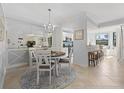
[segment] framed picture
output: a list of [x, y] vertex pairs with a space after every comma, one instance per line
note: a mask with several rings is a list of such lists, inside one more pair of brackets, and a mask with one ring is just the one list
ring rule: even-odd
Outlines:
[[74, 33], [74, 39], [77, 40], [84, 40], [84, 30], [76, 30]]

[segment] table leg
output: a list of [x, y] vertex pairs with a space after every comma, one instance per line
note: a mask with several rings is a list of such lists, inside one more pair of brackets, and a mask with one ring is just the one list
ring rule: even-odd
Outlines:
[[55, 60], [56, 68], [56, 75], [59, 76], [58, 65], [58, 59]]
[[32, 60], [31, 58], [29, 62], [30, 70], [32, 68], [33, 64], [32, 65]]

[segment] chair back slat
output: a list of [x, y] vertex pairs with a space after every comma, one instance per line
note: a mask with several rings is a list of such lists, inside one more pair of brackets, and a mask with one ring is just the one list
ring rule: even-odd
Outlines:
[[35, 54], [35, 50], [30, 50], [29, 52], [29, 56], [32, 61], [33, 61], [33, 58], [37, 59], [36, 58]]
[[38, 50], [40, 49], [36, 50], [36, 52], [38, 59], [39, 64], [49, 64], [47, 65], [51, 64], [51, 51], [49, 50]]
[[36, 53], [36, 50], [31, 50], [32, 56], [35, 58], [36, 62], [37, 64], [39, 60], [38, 61], [38, 57]]

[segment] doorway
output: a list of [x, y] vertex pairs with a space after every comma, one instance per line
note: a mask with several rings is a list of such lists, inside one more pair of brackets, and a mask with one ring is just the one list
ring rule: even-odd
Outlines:
[[[73, 33], [71, 32], [63, 32], [63, 43], [62, 41], [63, 45], [63, 50], [66, 54], [67, 58], [69, 55], [72, 48], [72, 52], [73, 50]], [[73, 52], [72, 54], [72, 57], [71, 57], [73, 61]]]

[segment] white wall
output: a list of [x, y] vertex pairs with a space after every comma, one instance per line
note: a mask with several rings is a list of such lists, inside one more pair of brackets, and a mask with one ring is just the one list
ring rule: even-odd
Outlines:
[[87, 44], [88, 46], [90, 42], [91, 45], [96, 45], [96, 39], [95, 41], [96, 37], [95, 39], [96, 35], [96, 33], [91, 32], [87, 32]]
[[[123, 29], [121, 34], [121, 29], [120, 24], [115, 30], [117, 33], [117, 42], [116, 40], [117, 44], [116, 50], [117, 52], [117, 58], [118, 62], [124, 62], [124, 29]], [[121, 35], [122, 37], [123, 35], [123, 43], [122, 40]], [[123, 33], [123, 34], [122, 35], [122, 33]]]
[[3, 29], [3, 34], [4, 32], [2, 41], [0, 41], [0, 88], [2, 88], [3, 87], [4, 79], [6, 71], [7, 57], [7, 50], [6, 37], [6, 29], [5, 22], [4, 15], [1, 4], [0, 7], [0, 19], [4, 20], [2, 22], [3, 26], [0, 25], [0, 29]]
[[86, 44], [83, 40], [74, 40], [74, 48], [73, 52], [74, 50], [73, 56], [74, 54], [73, 58], [74, 56], [73, 61], [74, 63], [79, 65], [82, 66], [88, 66], [88, 53], [87, 49]]
[[[74, 63], [79, 65], [82, 66], [88, 66], [88, 56], [87, 43], [87, 21], [85, 13], [82, 17], [82, 27], [81, 27], [84, 31], [84, 40], [74, 40], [74, 44], [73, 51], [74, 52], [73, 55], [73, 61]], [[79, 30], [81, 29], [77, 29], [73, 31]]]
[[3, 86], [4, 78], [6, 72], [6, 68], [7, 58], [6, 60], [7, 55], [6, 52], [7, 54], [6, 50], [7, 52], [6, 47], [6, 43], [5, 34], [4, 37], [4, 41], [0, 41], [0, 88], [4, 87]]
[[118, 61], [120, 62], [124, 62], [124, 29], [122, 25], [122, 29], [121, 31], [121, 27], [120, 25], [118, 29], [119, 33], [118, 31], [118, 37], [117, 37], [119, 41], [118, 44], [119, 45], [117, 51], [118, 49]]

